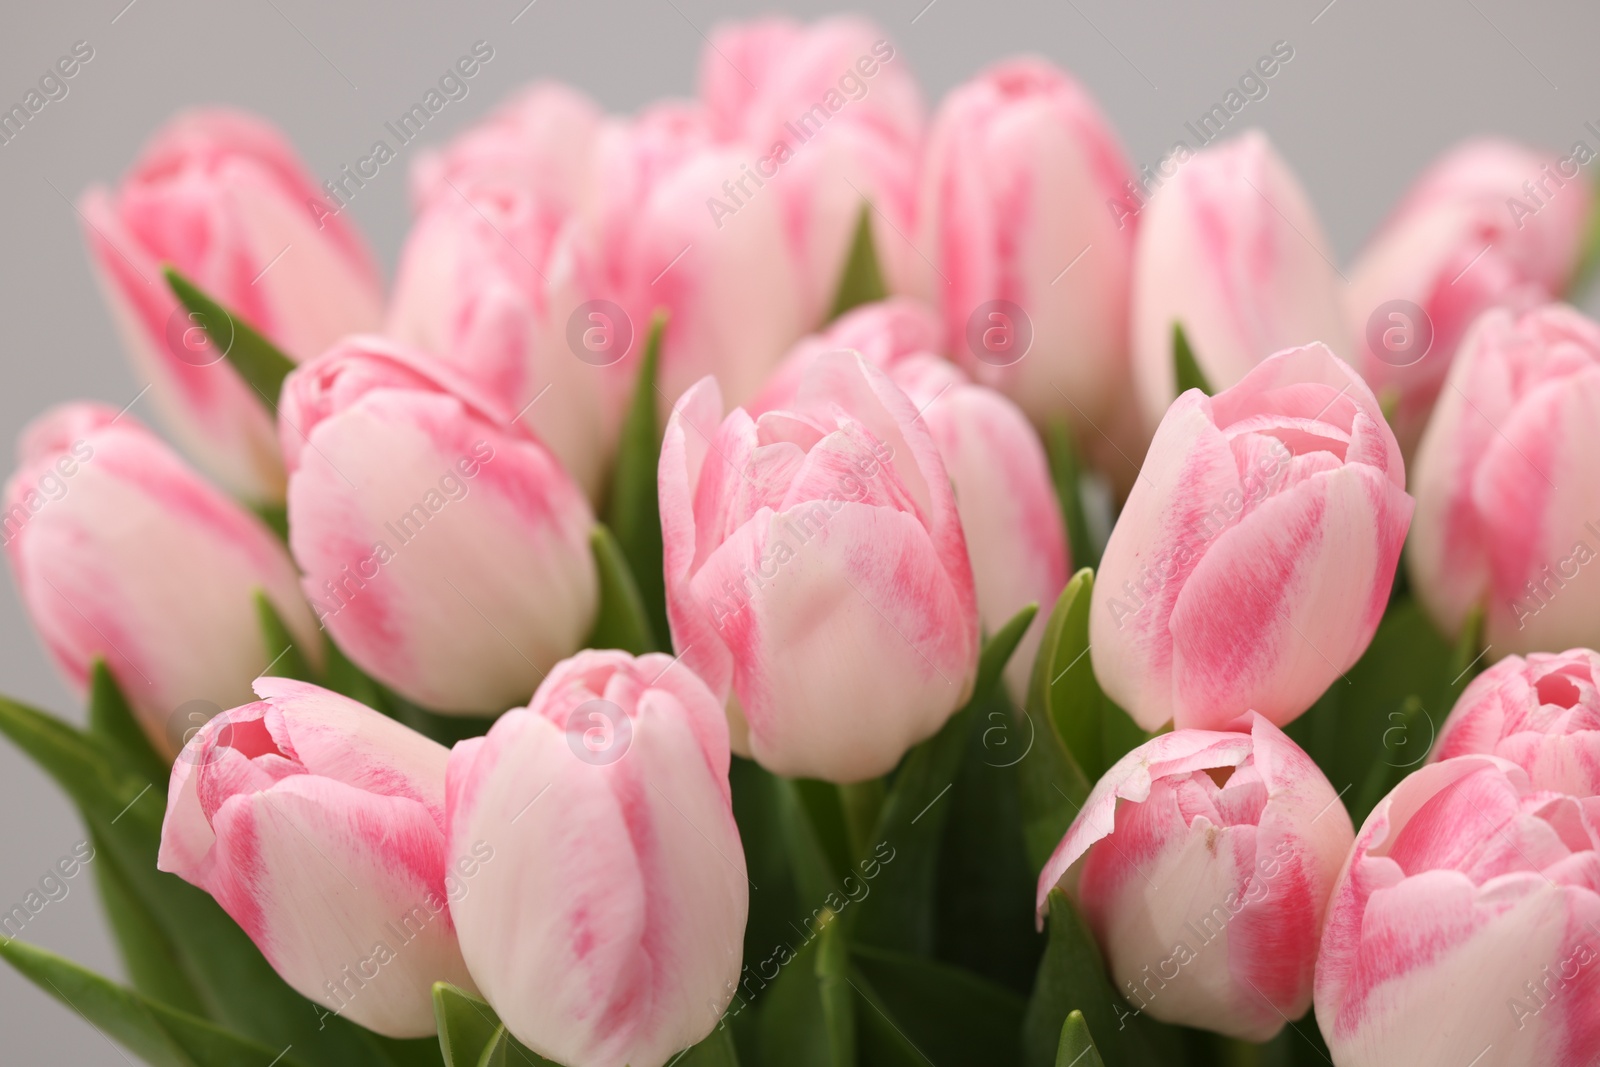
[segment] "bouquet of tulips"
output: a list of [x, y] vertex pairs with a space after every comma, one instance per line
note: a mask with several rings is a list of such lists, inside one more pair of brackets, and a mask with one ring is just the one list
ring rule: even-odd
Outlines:
[[[233, 110], [188, 111], [161, 128], [120, 184], [81, 199], [90, 257], [143, 388], [126, 406], [71, 402], [26, 427], [0, 516], [14, 581], [51, 657], [88, 701], [86, 727], [0, 698], [0, 729], [66, 790], [88, 831], [70, 866], [92, 870], [126, 967], [120, 984], [28, 943], [38, 893], [1, 916], [0, 956], [135, 1055], [174, 1067], [1241, 1065], [1600, 1065], [1600, 566], [1600, 326], [1564, 303], [1588, 259], [1588, 161], [1481, 139], [1448, 152], [1421, 177], [1354, 264], [1337, 269], [1307, 194], [1261, 133], [1190, 144], [1137, 171], [1094, 101], [1065, 73], [1036, 58], [1000, 62], [929, 109], [903, 57], [869, 22], [839, 17], [808, 26], [777, 18], [718, 28], [704, 53], [698, 98], [611, 118], [572, 88], [537, 82], [453, 142], [410, 152], [414, 221], [388, 293], [344, 209], [400, 148], [386, 143], [320, 185], [274, 128]], [[143, 425], [153, 411], [188, 459]]]

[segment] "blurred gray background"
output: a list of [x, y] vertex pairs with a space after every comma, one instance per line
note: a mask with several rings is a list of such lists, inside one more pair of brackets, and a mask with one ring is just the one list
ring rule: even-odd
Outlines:
[[[288, 132], [316, 176], [331, 174], [366, 151], [385, 123], [418, 99], [475, 40], [491, 43], [496, 57], [422, 137], [437, 144], [482, 115], [517, 84], [539, 76], [568, 80], [618, 112], [635, 109], [655, 96], [692, 94], [704, 34], [720, 20], [778, 10], [814, 17], [839, 7], [793, 0], [768, 6], [720, 0], [500, 0], [426, 4], [289, 0], [111, 0], [49, 4], [7, 0], [0, 33], [0, 106], [15, 104], [75, 41], [89, 41], [95, 57], [0, 155], [0, 432], [8, 468], [17, 431], [47, 404], [89, 396], [122, 406], [139, 393], [92, 283], [71, 201], [90, 182], [116, 180], [152, 130], [179, 107], [220, 101], [261, 112]], [[1571, 0], [1298, 0], [1166, 3], [1072, 0], [1034, 4], [971, 0], [882, 0], [857, 5], [885, 26], [933, 99], [1004, 55], [1032, 50], [1068, 67], [1101, 100], [1136, 164], [1153, 163], [1279, 39], [1290, 42], [1295, 56], [1238, 118], [1266, 129], [1313, 195], [1340, 260], [1347, 262], [1417, 170], [1454, 140], [1476, 132], [1497, 132], [1564, 153], [1600, 115], [1600, 71], [1591, 50], [1600, 33], [1600, 7]], [[47, 778], [0, 740], [0, 912], [19, 901], [84, 835], [71, 809]], [[9, 1064], [122, 1065], [132, 1058], [0, 964], [0, 1059]], [[81, 721], [82, 711], [55, 674], [21, 610], [9, 574], [0, 593], [0, 691]], [[25, 936], [99, 970], [120, 973], [88, 871], [28, 926]], [[408, 218], [403, 166], [370, 181], [350, 210], [391, 273]]]

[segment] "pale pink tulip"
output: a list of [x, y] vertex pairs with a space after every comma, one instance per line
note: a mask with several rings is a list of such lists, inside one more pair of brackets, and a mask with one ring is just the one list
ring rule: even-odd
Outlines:
[[1468, 685], [1443, 726], [1429, 759], [1436, 761], [1469, 754], [1492, 754], [1522, 766], [1534, 787], [1585, 797], [1600, 794], [1600, 653], [1580, 648], [1558, 654], [1532, 653], [1525, 658], [1513, 655], [1495, 664]]
[[1274, 354], [1214, 398], [1192, 389], [1172, 404], [1156, 433], [1137, 481], [1109, 539], [1095, 585], [1090, 618], [1091, 658], [1102, 688], [1149, 731], [1171, 720], [1178, 727], [1219, 728], [1247, 707], [1282, 726], [1306, 710], [1364, 652], [1383, 614], [1413, 508], [1397, 443], [1384, 421], [1376, 400], [1356, 373], [1321, 344]]
[[1579, 171], [1594, 155], [1588, 149], [1559, 157], [1500, 139], [1480, 138], [1460, 143], [1435, 162], [1416, 182], [1351, 267], [1345, 301], [1346, 318], [1360, 354], [1359, 368], [1378, 396], [1394, 395], [1394, 425], [1406, 455], [1411, 455], [1440, 394], [1459, 345], [1474, 320], [1488, 307], [1503, 306], [1518, 312], [1561, 297], [1577, 266], [1591, 209], [1591, 184]]
[[1087, 92], [1065, 73], [1041, 59], [1006, 60], [948, 94], [935, 115], [921, 181], [919, 225], [923, 290], [938, 304], [945, 327], [945, 349], [981, 383], [1005, 391], [1036, 423], [1057, 415], [1082, 428], [1086, 420], [1100, 421], [1119, 401], [1128, 380], [1128, 313], [1135, 226], [1112, 208], [1129, 198], [1130, 167], [1111, 126]]
[[357, 665], [410, 700], [444, 713], [495, 714], [526, 699], [552, 664], [581, 646], [597, 611], [597, 578], [587, 541], [594, 518], [580, 490], [545, 448], [505, 410], [437, 360], [375, 337], [356, 337], [296, 370], [285, 382], [280, 415], [289, 486], [290, 547], [304, 574], [302, 585], [328, 632]]
[[483, 994], [516, 1037], [535, 1052], [563, 1063], [608, 1067], [658, 1067], [711, 1032], [738, 985], [749, 896], [744, 852], [730, 802], [728, 731], [719, 702], [694, 674], [668, 656], [587, 650], [553, 668], [527, 708], [507, 712], [483, 738], [458, 743], [449, 760], [449, 854], [459, 861], [480, 841], [493, 848], [496, 860], [483, 868], [466, 897], [452, 906], [464, 956]]
[[255, 499], [281, 500], [284, 487], [270, 408], [225, 360], [231, 325], [193, 321], [171, 294], [161, 270], [169, 263], [296, 361], [313, 358], [345, 333], [376, 328], [381, 318], [380, 282], [370, 256], [356, 233], [326, 197], [281, 134], [257, 117], [224, 108], [183, 112], [160, 130], [115, 191], [92, 187], [79, 202], [91, 255], [116, 323], [138, 374], [151, 384], [151, 399], [188, 452], [234, 491]]
[[261, 632], [254, 594], [263, 592], [314, 663], [321, 659], [320, 635], [297, 585], [294, 567], [282, 545], [258, 519], [207, 482], [133, 417], [101, 404], [77, 403], [56, 408], [30, 423], [19, 441], [19, 466], [7, 484], [0, 529], [22, 600], [56, 664], [79, 694], [84, 691], [93, 659], [103, 656], [156, 749], [169, 757], [183, 745], [185, 732], [250, 697], [250, 682], [276, 657]]
[[450, 907], [469, 897], [495, 857], [494, 847], [483, 839], [463, 844], [460, 856], [446, 853], [445, 782], [449, 752], [442, 746], [362, 704], [314, 685], [282, 678], [259, 678], [254, 685], [261, 699], [216, 716], [193, 737], [174, 764], [157, 866], [207, 891], [247, 933], [286, 982], [326, 1011], [391, 1037], [426, 1037], [436, 1032], [430, 991], [435, 980], [473, 988], [458, 946]]
[[1351, 822], [1334, 788], [1309, 756], [1266, 719], [1251, 712], [1229, 732], [1183, 729], [1153, 738], [1117, 761], [1096, 786], [1039, 878], [1037, 902], [1042, 921], [1050, 891], [1060, 885], [1072, 896], [1104, 951], [1113, 982], [1135, 1011], [1165, 1022], [1200, 1027], [1252, 1042], [1267, 1041], [1310, 1006], [1319, 935], [1330, 893], [1354, 837]]
[[1600, 326], [1566, 305], [1547, 305], [1519, 316], [1500, 308], [1485, 313], [1463, 340], [1412, 468], [1418, 505], [1414, 535], [1407, 556], [1412, 585], [1437, 625], [1448, 634], [1458, 634], [1474, 608], [1484, 611], [1484, 638], [1493, 656], [1600, 644], [1600, 614], [1593, 609], [1600, 592], [1600, 516], [1593, 489], [1600, 477]]
[[678, 404], [667, 427], [659, 474], [669, 620], [679, 654], [728, 704], [734, 748], [778, 774], [851, 782], [887, 773], [910, 746], [936, 732], [971, 692], [979, 633], [972, 571], [951, 486], [934, 441], [908, 398], [879, 370], [851, 352], [816, 359], [791, 407], [753, 415], [740, 407], [726, 416], [716, 380], [701, 381]]
[[1587, 1067], [1600, 1059], [1600, 801], [1533, 789], [1521, 768], [1494, 757], [1473, 754], [1428, 765], [1411, 774], [1375, 808], [1359, 832], [1328, 905], [1315, 979], [1316, 1019], [1338, 1067], [1461, 1067]]
[[1232, 386], [1270, 353], [1320, 341], [1342, 357], [1351, 357], [1351, 347], [1340, 308], [1340, 280], [1326, 239], [1308, 195], [1264, 134], [1252, 130], [1226, 143], [1199, 151], [1155, 192], [1143, 214], [1134, 269], [1132, 326], [1135, 377], [1147, 424], [1156, 425], [1175, 396], [1174, 323], [1181, 323], [1199, 366], [1214, 391]]

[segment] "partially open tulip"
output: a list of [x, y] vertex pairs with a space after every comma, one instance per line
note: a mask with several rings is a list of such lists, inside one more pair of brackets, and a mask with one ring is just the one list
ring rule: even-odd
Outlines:
[[1361, 829], [1331, 897], [1316, 970], [1315, 1017], [1338, 1067], [1461, 1067], [1584, 1067], [1600, 1060], [1600, 800], [1533, 789], [1519, 766], [1482, 755], [1458, 757], [1417, 769], [1374, 809]]
[[927, 116], [920, 89], [906, 62], [880, 28], [859, 17], [827, 18], [805, 28], [788, 19], [769, 18], [715, 28], [699, 63], [701, 93], [718, 136], [748, 144], [755, 152], [734, 179], [734, 190], [713, 193], [723, 230], [734, 225], [746, 205], [756, 197], [775, 196], [782, 202], [787, 234], [803, 288], [803, 322], [812, 327], [822, 322], [831, 306], [863, 208], [870, 203], [874, 247], [890, 291], [906, 292], [917, 252], [909, 242], [916, 206], [918, 165]]
[[553, 663], [581, 647], [597, 611], [597, 578], [587, 540], [594, 521], [583, 494], [542, 444], [505, 410], [439, 361], [375, 337], [356, 337], [296, 370], [285, 382], [279, 414], [289, 482], [290, 545], [317, 615], [342, 650], [369, 674], [414, 702], [445, 713], [496, 714], [526, 698]]
[[1372, 395], [1355, 371], [1320, 344], [1272, 355], [1214, 398], [1192, 389], [1175, 401], [1160, 424], [1129, 499], [1110, 536], [1094, 588], [1090, 620], [1092, 662], [1103, 689], [1149, 731], [1171, 720], [1178, 727], [1220, 728], [1247, 707], [1282, 726], [1306, 710], [1365, 650], [1384, 611], [1413, 508], [1397, 443]]
[[1135, 1011], [1165, 1022], [1200, 1027], [1252, 1042], [1266, 1041], [1310, 1006], [1317, 949], [1328, 897], [1354, 837], [1350, 819], [1331, 784], [1308, 755], [1263, 717], [1252, 713], [1233, 725], [1239, 733], [1183, 729], [1151, 739], [1119, 760], [1096, 786], [1039, 877], [1037, 904], [1042, 917], [1058, 884], [1071, 894], [1103, 950], [1115, 985]]
[[1484, 611], [1484, 637], [1492, 656], [1600, 644], [1600, 566], [1600, 510], [1593, 490], [1600, 476], [1600, 325], [1564, 305], [1549, 305], [1518, 316], [1502, 308], [1485, 312], [1463, 341], [1412, 469], [1418, 507], [1414, 535], [1407, 554], [1411, 583], [1435, 622], [1448, 634], [1458, 634], [1474, 608]]
[[380, 279], [365, 246], [279, 133], [257, 117], [225, 108], [183, 112], [157, 133], [117, 189], [90, 188], [80, 205], [91, 255], [113, 315], [138, 374], [151, 384], [151, 399], [189, 454], [236, 492], [260, 500], [281, 500], [284, 486], [271, 410], [224, 358], [232, 328], [227, 324], [194, 322], [173, 297], [162, 272], [169, 263], [296, 361], [313, 358], [346, 333], [377, 328], [381, 313]]
[[711, 1032], [737, 989], [749, 895], [744, 852], [730, 804], [728, 731], [719, 702], [695, 675], [668, 656], [589, 650], [554, 667], [528, 707], [504, 714], [485, 737], [458, 743], [449, 761], [450, 856], [459, 863], [481, 842], [494, 852], [463, 899], [452, 905], [463, 954], [480, 989], [513, 1034], [533, 1051], [557, 1061], [594, 1067], [658, 1067]]
[[1042, 608], [1006, 667], [1006, 683], [1014, 698], [1022, 700], [1048, 612], [1067, 580], [1069, 564], [1066, 534], [1042, 443], [1020, 410], [1000, 393], [973, 383], [958, 367], [932, 354], [938, 339], [938, 320], [930, 307], [905, 297], [859, 306], [822, 332], [798, 342], [750, 409], [753, 414], [792, 406], [812, 365], [827, 352], [854, 349], [880, 368], [907, 394], [933, 437], [952, 485], [973, 571], [981, 625], [992, 634], [1030, 602]]
[[1134, 268], [1133, 323], [1134, 372], [1146, 420], [1155, 426], [1175, 396], [1174, 323], [1181, 323], [1196, 359], [1213, 389], [1229, 388], [1270, 353], [1319, 341], [1346, 359], [1352, 355], [1340, 306], [1340, 279], [1310, 198], [1264, 134], [1253, 130], [1225, 143], [1196, 152], [1155, 192], [1143, 214]]
[[314, 685], [282, 678], [259, 678], [254, 685], [261, 699], [214, 717], [191, 739], [173, 766], [158, 866], [207, 891], [247, 933], [286, 982], [327, 1011], [391, 1037], [425, 1037], [436, 1031], [430, 990], [436, 980], [473, 988], [457, 944], [450, 908], [478, 889], [473, 879], [494, 857], [493, 845], [479, 839], [461, 851], [473, 866], [446, 864], [445, 777], [449, 752], [442, 746], [364, 705]]
[[971, 692], [979, 635], [973, 576], [950, 482], [932, 437], [908, 398], [879, 370], [854, 353], [832, 353], [816, 360], [790, 407], [753, 414], [738, 408], [725, 416], [717, 380], [702, 380], [679, 402], [668, 425], [658, 468], [668, 604], [674, 647], [728, 705], [734, 749], [779, 774], [851, 782], [887, 773], [910, 746], [936, 732]]
[[1585, 797], [1600, 795], [1600, 653], [1580, 648], [1558, 654], [1532, 653], [1526, 657], [1508, 656], [1468, 684], [1443, 726], [1429, 758], [1436, 761], [1469, 754], [1492, 754], [1523, 767], [1533, 787]]
[[1395, 429], [1408, 456], [1419, 439], [1463, 337], [1480, 312], [1499, 305], [1519, 312], [1560, 297], [1577, 268], [1591, 210], [1591, 183], [1580, 171], [1594, 156], [1586, 147], [1562, 158], [1501, 139], [1479, 138], [1456, 145], [1421, 175], [1351, 267], [1344, 311], [1361, 356], [1359, 369], [1378, 395], [1394, 394]]
[[57, 665], [78, 692], [84, 692], [93, 660], [103, 656], [156, 749], [169, 757], [183, 744], [185, 733], [218, 711], [250, 699], [250, 683], [275, 657], [262, 636], [255, 596], [262, 592], [309, 656], [320, 655], [316, 625], [297, 587], [295, 568], [279, 541], [257, 518], [211, 485], [133, 417], [101, 404], [77, 403], [56, 408], [30, 423], [19, 441], [19, 466], [7, 483], [0, 529], [22, 600]]
[[980, 383], [1002, 389], [1036, 421], [1059, 415], [1082, 428], [1085, 419], [1099, 421], [1119, 399], [1128, 379], [1128, 308], [1135, 225], [1112, 208], [1127, 200], [1132, 171], [1109, 123], [1086, 91], [1064, 72], [1038, 58], [1006, 60], [948, 94], [935, 115], [921, 181], [919, 246], [931, 265], [924, 263], [923, 291], [939, 305], [945, 328], [945, 347]]

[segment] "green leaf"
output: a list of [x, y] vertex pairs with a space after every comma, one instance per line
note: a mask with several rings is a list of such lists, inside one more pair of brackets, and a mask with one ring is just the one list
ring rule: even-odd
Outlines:
[[254, 593], [255, 606], [269, 664], [263, 674], [270, 672], [271, 676], [306, 681], [315, 681], [315, 672], [271, 601], [263, 590], [257, 589]]
[[1081, 1011], [1075, 1009], [1069, 1013], [1061, 1031], [1061, 1036], [1055, 1060], [1055, 1067], [1105, 1067], [1094, 1043], [1087, 1024]]
[[1020, 1034], [1026, 1006], [1024, 997], [958, 968], [919, 957], [859, 945], [850, 951], [857, 972], [876, 994], [876, 1002], [911, 1044], [934, 1055], [940, 1067], [989, 1067], [994, 1064], [1016, 1064], [1020, 1057]]
[[[1578, 264], [1566, 289], [1566, 299], [1569, 303], [1581, 304], [1593, 282], [1600, 264], [1600, 206], [1592, 206], [1589, 223], [1582, 242]], [[1595, 184], [1587, 191], [1593, 205], [1600, 205], [1600, 184]]]
[[711, 1034], [674, 1060], [668, 1060], [674, 1067], [739, 1067], [739, 1059], [731, 1029], [720, 1024]]
[[839, 892], [841, 871], [849, 868], [838, 866], [838, 845], [842, 837], [842, 826], [837, 826], [832, 849], [824, 838], [824, 830], [807, 805], [800, 780], [777, 778], [775, 783], [776, 817], [797, 889], [803, 900], [814, 902], [814, 908], [822, 908], [828, 896]]
[[658, 472], [661, 436], [657, 415], [660, 392], [657, 382], [661, 346], [666, 323], [666, 311], [658, 310], [652, 317], [630, 402], [620, 434], [616, 461], [612, 475], [606, 521], [634, 577], [653, 632], [665, 638], [670, 632], [666, 617], [663, 554], [658, 495]]
[[863, 202], [856, 227], [828, 318], [830, 322], [860, 305], [884, 299], [888, 294], [876, 254], [871, 225], [872, 205]]
[[198, 1017], [207, 1017], [207, 1009], [184, 969], [178, 953], [155, 918], [138, 898], [103, 841], [95, 841], [94, 871], [109, 924], [116, 938], [128, 977], [135, 990], [157, 1002]]
[[160, 791], [164, 800], [171, 769], [170, 762], [159, 755], [133, 713], [130, 705], [103, 658], [96, 656], [91, 664], [90, 675], [88, 721], [90, 733], [102, 738], [126, 760], [136, 773], [146, 776]]
[[209, 343], [223, 355], [275, 416], [282, 383], [295, 366], [293, 361], [240, 317], [233, 315], [170, 265], [163, 270], [169, 286], [178, 300], [187, 309], [191, 321], [206, 334]]
[[743, 953], [745, 964], [735, 1004], [728, 1012], [744, 1026], [757, 1014], [746, 1009], [761, 998], [779, 957], [795, 952], [791, 945], [801, 934], [792, 918], [824, 903], [819, 896], [803, 904], [796, 888], [793, 857], [784, 820], [790, 817], [783, 809], [794, 802], [787, 783], [748, 759], [736, 756], [731, 759], [730, 778], [733, 811], [739, 828], [751, 887]]
[[442, 714], [417, 705], [384, 686], [375, 683], [379, 694], [379, 701], [376, 708], [414, 730], [447, 747], [451, 747], [459, 741], [485, 735], [494, 723], [495, 718], [472, 715]]
[[1000, 629], [982, 648], [972, 695], [935, 736], [911, 749], [899, 767], [873, 837], [894, 849], [894, 861], [885, 864], [870, 895], [846, 913], [853, 941], [930, 956], [935, 948], [935, 906], [932, 893], [940, 845], [950, 806], [945, 795], [953, 786], [977, 712], [995, 690], [1003, 670], [1038, 608], [1029, 604]]
[[1031, 674], [1025, 709], [1025, 722], [1028, 727], [1027, 755], [1017, 763], [1023, 834], [1030, 868], [1037, 875], [1071, 824], [1090, 789], [1089, 777], [1063, 741], [1053, 722], [1051, 712], [1052, 691], [1071, 669], [1081, 665], [1081, 650], [1075, 652], [1063, 636], [1071, 612], [1083, 588], [1079, 573], [1061, 592], [1044, 629]]
[[301, 1067], [303, 1061], [294, 1054], [293, 1043], [271, 1047], [227, 1031], [193, 1015], [167, 1007], [54, 954], [19, 940], [0, 940], [0, 954], [24, 976], [154, 1067]]
[[892, 1018], [882, 998], [870, 980], [858, 969], [854, 969], [849, 980], [856, 997], [859, 1045], [862, 1062], [877, 1067], [928, 1067], [935, 1062], [907, 1036]]
[[815, 962], [815, 976], [821, 1001], [824, 1026], [827, 1035], [831, 1062], [837, 1067], [854, 1067], [856, 1044], [854, 1005], [848, 975], [850, 962], [842, 923], [833, 920], [824, 926], [818, 938]]
[[848, 996], [841, 997], [841, 988], [848, 993], [843, 924], [830, 916], [797, 952], [779, 961], [781, 969], [763, 998], [759, 1021], [760, 1062], [766, 1067], [848, 1067], [855, 1063], [854, 1032], [854, 1007]]
[[1214, 390], [1208, 382], [1198, 363], [1181, 323], [1175, 321], [1173, 325], [1173, 354], [1176, 385], [1176, 394], [1180, 395], [1190, 389], [1197, 388], [1208, 396], [1214, 395]]
[[287, 543], [289, 534], [288, 525], [287, 506], [283, 503], [256, 502], [251, 505], [251, 510], [276, 534], [280, 541]]
[[1064, 419], [1057, 417], [1048, 422], [1045, 432], [1045, 443], [1052, 479], [1063, 517], [1071, 559], [1082, 567], [1097, 568], [1102, 547], [1092, 535], [1086, 514], [1080, 485], [1083, 469], [1070, 428]]
[[597, 523], [590, 532], [590, 544], [599, 577], [599, 608], [595, 624], [585, 647], [603, 649], [620, 649], [638, 656], [661, 648], [651, 630], [650, 622], [637, 585], [615, 538], [605, 526]]
[[323, 642], [325, 669], [321, 685], [377, 710], [383, 710], [383, 696], [378, 684], [351, 661], [324, 630]]
[[535, 1067], [561, 1067], [528, 1049], [514, 1038], [504, 1026], [493, 1008], [479, 997], [449, 983], [441, 981], [433, 985], [433, 998], [440, 1050], [445, 1067], [501, 1067], [508, 1064], [531, 1065]]

